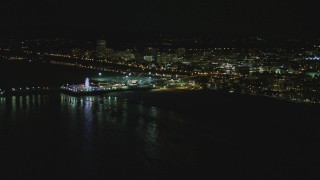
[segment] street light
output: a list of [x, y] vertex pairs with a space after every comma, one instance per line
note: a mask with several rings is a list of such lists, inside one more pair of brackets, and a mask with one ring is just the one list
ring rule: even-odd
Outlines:
[[100, 79], [102, 74], [103, 73], [99, 73]]

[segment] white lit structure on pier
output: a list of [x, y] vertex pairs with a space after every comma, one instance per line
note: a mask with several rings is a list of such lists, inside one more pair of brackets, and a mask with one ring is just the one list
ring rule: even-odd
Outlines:
[[85, 90], [89, 91], [90, 89], [90, 83], [89, 78], [86, 78], [85, 81]]

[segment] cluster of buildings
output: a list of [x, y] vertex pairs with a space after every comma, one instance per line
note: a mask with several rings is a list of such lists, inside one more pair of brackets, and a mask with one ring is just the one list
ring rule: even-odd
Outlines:
[[[106, 40], [101, 40], [85, 43], [81, 45], [65, 40], [58, 40], [51, 42], [42, 42], [42, 46], [34, 42], [32, 47], [28, 46], [26, 42], [22, 44], [21, 51], [13, 57], [8, 55], [7, 59], [12, 59], [33, 60], [51, 63], [87, 68], [96, 69], [100, 71], [109, 71], [123, 74], [124, 76], [130, 74], [146, 77], [156, 77], [163, 80], [161, 86], [184, 86], [192, 84], [199, 87], [221, 90], [231, 92], [255, 94], [276, 97], [301, 102], [320, 103], [320, 85], [319, 81], [320, 75], [320, 43], [311, 43], [301, 46], [297, 45], [293, 46], [282, 45], [276, 46], [263, 46], [254, 44], [253, 48], [241, 46], [235, 47], [230, 46], [220, 47], [209, 47], [203, 46], [201, 39], [193, 40], [194, 45], [188, 45], [184, 47], [182, 43], [177, 45], [178, 39], [170, 39], [156, 43], [146, 43], [142, 46], [135, 45], [130, 48], [122, 48], [114, 49], [109, 46]], [[98, 84], [96, 90], [112, 88], [116, 88], [116, 84], [107, 83], [102, 86]], [[81, 92], [87, 89], [84, 87], [72, 86], [67, 87]], [[1, 47], [3, 51], [9, 52], [11, 47]], [[254, 42], [263, 42], [262, 38], [254, 38]], [[121, 88], [129, 86], [126, 82]]]

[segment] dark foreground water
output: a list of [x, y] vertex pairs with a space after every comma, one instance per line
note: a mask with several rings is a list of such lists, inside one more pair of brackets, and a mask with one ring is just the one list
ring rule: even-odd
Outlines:
[[[0, 179], [172, 179], [193, 178], [228, 179], [232, 178], [261, 179], [318, 179], [320, 165], [319, 124], [317, 117], [318, 107], [295, 104], [284, 104], [273, 100], [222, 94], [208, 91], [178, 92], [142, 92], [114, 93], [104, 97], [75, 97], [59, 94], [1, 97], [0, 102]], [[247, 100], [245, 105], [242, 100]]]
[[170, 162], [177, 158], [167, 153], [181, 154], [173, 151], [182, 151], [181, 147], [177, 147], [174, 141], [166, 140], [174, 137], [175, 127], [184, 122], [180, 116], [170, 111], [166, 111], [137, 104], [132, 104], [109, 97], [85, 97], [79, 98], [58, 94], [56, 95], [39, 95], [1, 98], [0, 105], [0, 165], [1, 177], [5, 179], [17, 178], [26, 179], [82, 179], [138, 177], [143, 179], [152, 177], [156, 171], [161, 176], [160, 169], [166, 170], [170, 164], [165, 165], [166, 161]]

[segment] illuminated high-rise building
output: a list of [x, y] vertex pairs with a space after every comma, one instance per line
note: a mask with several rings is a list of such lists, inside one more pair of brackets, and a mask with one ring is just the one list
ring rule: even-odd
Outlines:
[[107, 50], [106, 45], [106, 41], [104, 40], [98, 40], [96, 46], [96, 57], [98, 60], [102, 60], [107, 58], [107, 53], [106, 48]]
[[152, 62], [156, 61], [157, 56], [157, 52], [156, 49], [149, 47], [147, 48], [145, 48], [144, 51], [143, 56], [144, 54], [144, 58], [143, 58], [145, 61]]

